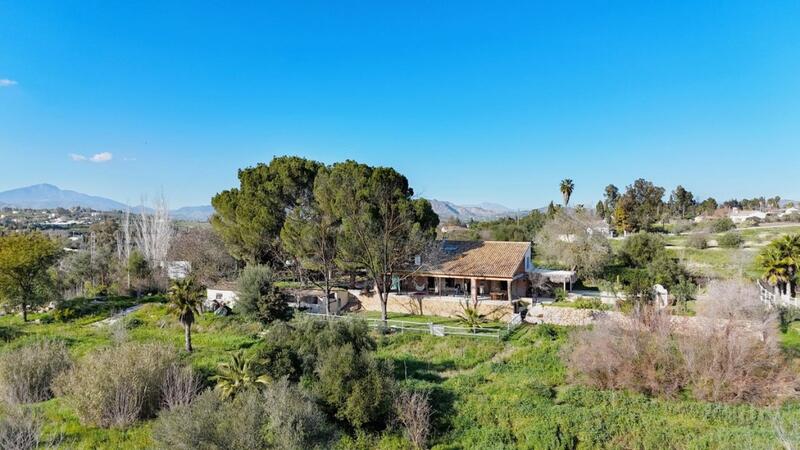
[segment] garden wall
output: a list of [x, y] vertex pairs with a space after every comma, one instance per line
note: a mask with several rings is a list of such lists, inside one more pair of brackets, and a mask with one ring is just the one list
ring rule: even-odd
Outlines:
[[[541, 304], [536, 304], [528, 309], [525, 321], [529, 323], [538, 324], [543, 323], [566, 326], [587, 326], [604, 319], [626, 322], [630, 320], [628, 316], [618, 311], [606, 311], [565, 307], [546, 306]], [[680, 333], [700, 329], [724, 326], [730, 322], [723, 320], [717, 320], [701, 317], [671, 315], [670, 319], [674, 331]], [[751, 328], [752, 322], [738, 321], [736, 325], [746, 329]]]
[[[422, 315], [431, 315], [449, 317], [455, 317], [462, 312], [462, 306], [465, 300], [457, 297], [423, 297], [421, 301], [412, 296], [395, 294], [389, 294], [387, 306], [388, 312]], [[513, 305], [507, 301], [481, 300], [478, 306], [479, 313], [486, 315], [488, 319], [501, 321], [510, 319], [513, 314]], [[357, 290], [349, 290], [350, 299], [358, 304], [360, 308], [369, 311], [381, 311], [381, 303], [377, 293], [364, 294]]]

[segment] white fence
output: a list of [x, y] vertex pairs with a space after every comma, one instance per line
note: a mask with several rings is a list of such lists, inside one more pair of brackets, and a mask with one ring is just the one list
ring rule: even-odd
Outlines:
[[420, 322], [397, 320], [390, 319], [385, 321], [377, 319], [343, 315], [330, 315], [310, 313], [301, 313], [302, 317], [307, 317], [318, 320], [340, 321], [341, 320], [363, 320], [372, 328], [389, 330], [401, 333], [408, 332], [412, 332], [430, 334], [434, 336], [457, 336], [480, 337], [500, 339], [507, 333], [511, 331], [522, 323], [519, 313], [514, 315], [509, 323], [507, 328], [493, 327], [477, 327], [473, 328], [465, 327], [456, 327], [445, 325], [436, 324], [432, 322]]
[[760, 290], [760, 297], [763, 302], [773, 307], [776, 306], [786, 306], [800, 308], [800, 299], [790, 297], [787, 295], [776, 294], [772, 287], [761, 280], [757, 280], [757, 284]]

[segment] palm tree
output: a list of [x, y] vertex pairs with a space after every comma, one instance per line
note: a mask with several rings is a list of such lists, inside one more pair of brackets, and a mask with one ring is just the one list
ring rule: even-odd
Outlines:
[[562, 193], [564, 201], [564, 206], [567, 207], [572, 193], [574, 190], [574, 182], [570, 179], [563, 179], [560, 184], [560, 192]]
[[180, 322], [183, 325], [185, 334], [185, 348], [187, 352], [192, 352], [191, 335], [191, 327], [195, 320], [195, 316], [200, 314], [199, 309], [202, 299], [203, 292], [202, 287], [197, 284], [193, 278], [188, 277], [183, 279], [174, 281], [171, 286], [168, 293], [169, 305], [169, 309], [177, 315]]
[[776, 287], [776, 294], [780, 292], [780, 286], [790, 281], [790, 277], [789, 262], [781, 250], [781, 249], [774, 245], [769, 245], [763, 249], [757, 258], [757, 263], [762, 272], [762, 277], [770, 284]]
[[216, 381], [216, 387], [221, 393], [224, 398], [230, 398], [245, 390], [261, 385], [267, 384], [270, 379], [268, 375], [263, 375], [257, 376], [252, 368], [253, 360], [245, 357], [243, 351], [238, 351], [231, 356], [230, 362], [219, 363], [217, 370], [217, 374], [210, 379]]
[[787, 285], [787, 294], [791, 296], [792, 294], [792, 287], [798, 275], [798, 267], [800, 267], [800, 234], [793, 234], [789, 235], [786, 235], [771, 244], [775, 247], [784, 259], [787, 267], [788, 276]]

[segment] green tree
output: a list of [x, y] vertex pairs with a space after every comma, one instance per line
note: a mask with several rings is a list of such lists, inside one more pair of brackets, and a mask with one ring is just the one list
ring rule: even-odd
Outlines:
[[[628, 186], [625, 192], [618, 202], [617, 206], [622, 208], [621, 214], [625, 216], [626, 222], [623, 228], [627, 231], [633, 231], [648, 230], [661, 216], [661, 211], [663, 204], [664, 188], [656, 186], [651, 182], [643, 179], [637, 179], [633, 184]], [[620, 227], [619, 223], [622, 219], [616, 215], [617, 227]]]
[[693, 208], [696, 204], [693, 194], [682, 186], [678, 185], [674, 191], [670, 194], [669, 204], [672, 215], [679, 218], [687, 218], [691, 217]]
[[324, 177], [325, 189], [331, 192], [331, 209], [337, 213], [342, 223], [342, 233], [338, 241], [340, 259], [348, 264], [354, 264], [365, 269], [376, 289], [381, 301], [383, 321], [387, 319], [387, 305], [392, 276], [406, 268], [410, 261], [427, 247], [427, 243], [435, 237], [435, 230], [438, 220], [432, 213], [432, 208], [427, 200], [413, 200], [413, 190], [409, 187], [407, 178], [390, 168], [372, 167], [352, 161], [333, 164], [328, 176]]
[[53, 297], [53, 280], [49, 270], [53, 268], [62, 255], [62, 249], [57, 242], [38, 232], [30, 233], [16, 233], [0, 237], [0, 295], [8, 305], [22, 308], [23, 321], [27, 322], [27, 312], [30, 307], [39, 305]]
[[594, 232], [591, 228], [592, 224], [586, 213], [577, 211], [573, 212], [560, 211], [553, 219], [546, 223], [536, 237], [536, 252], [551, 264], [562, 266], [570, 270], [576, 270], [581, 277], [592, 278], [599, 275], [609, 262], [611, 255], [611, 248], [607, 238], [598, 232]]
[[242, 313], [256, 318], [264, 323], [270, 323], [276, 320], [285, 320], [291, 316], [291, 311], [286, 297], [274, 283], [274, 275], [269, 267], [261, 265], [248, 265], [242, 272], [237, 282], [238, 299], [236, 307]]
[[619, 198], [619, 190], [614, 184], [610, 184], [605, 187], [604, 192], [604, 204], [606, 213], [605, 218], [609, 223], [609, 224], [613, 223], [613, 219], [617, 206], [617, 202]]
[[275, 157], [269, 164], [261, 164], [238, 171], [240, 186], [219, 193], [211, 199], [215, 212], [210, 221], [215, 231], [219, 234], [232, 256], [249, 264], [270, 262], [275, 259], [278, 240], [287, 212], [300, 205], [310, 204], [315, 176], [322, 165], [318, 162], [291, 156]]
[[201, 304], [204, 292], [202, 287], [197, 284], [191, 276], [183, 279], [173, 281], [168, 293], [169, 308], [178, 318], [184, 329], [185, 348], [187, 352], [192, 352], [191, 331], [191, 327], [195, 320], [195, 316], [199, 314], [199, 308]]
[[310, 277], [311, 282], [323, 289], [325, 298], [324, 303], [325, 314], [329, 314], [329, 301], [333, 282], [337, 269], [337, 241], [341, 232], [340, 222], [330, 207], [329, 192], [316, 192], [331, 187], [330, 183], [321, 181], [326, 175], [319, 173], [316, 184], [319, 189], [315, 188], [315, 201], [310, 205], [296, 208], [288, 215], [281, 232], [281, 241], [284, 247], [303, 268], [321, 274], [322, 281], [318, 281], [316, 277]]
[[568, 206], [570, 198], [574, 190], [574, 184], [573, 180], [569, 179], [563, 179], [560, 183], [559, 189], [562, 194], [564, 202], [564, 207]]
[[603, 219], [605, 218], [607, 214], [605, 209], [605, 205], [603, 201], [599, 200], [596, 205], [595, 208], [595, 213], [599, 218]]

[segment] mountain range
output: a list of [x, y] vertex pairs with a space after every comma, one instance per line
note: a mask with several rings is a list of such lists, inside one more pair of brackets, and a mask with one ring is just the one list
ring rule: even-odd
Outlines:
[[[81, 207], [101, 211], [122, 211], [130, 207], [126, 204], [104, 197], [89, 195], [70, 190], [64, 190], [50, 184], [39, 184], [0, 192], [0, 207], [9, 207], [33, 209], [48, 209]], [[213, 208], [209, 205], [202, 206], [192, 206], [175, 209], [170, 212], [172, 217], [179, 220], [204, 221], [213, 213]], [[139, 211], [141, 207], [137, 206], [130, 206], [131, 211]]]
[[526, 215], [529, 211], [525, 210], [515, 210], [499, 204], [493, 203], [483, 203], [475, 205], [458, 205], [448, 201], [432, 199], [430, 201], [432, 208], [442, 221], [454, 218], [462, 222], [468, 222], [472, 220], [479, 221], [493, 220], [498, 218], [511, 217]]
[[[104, 197], [90, 195], [70, 190], [65, 190], [51, 184], [38, 184], [30, 186], [0, 192], [0, 207], [9, 207], [35, 209], [46, 209], [79, 207], [88, 208], [99, 211], [122, 211], [129, 208], [126, 204]], [[515, 210], [496, 203], [483, 203], [475, 205], [460, 205], [447, 201], [432, 199], [431, 202], [433, 209], [443, 221], [454, 217], [462, 222], [490, 220], [527, 214], [525, 210]], [[182, 207], [171, 211], [171, 216], [176, 219], [194, 221], [206, 221], [213, 213], [213, 208], [209, 205]], [[131, 211], [139, 211], [141, 206], [130, 206]]]

